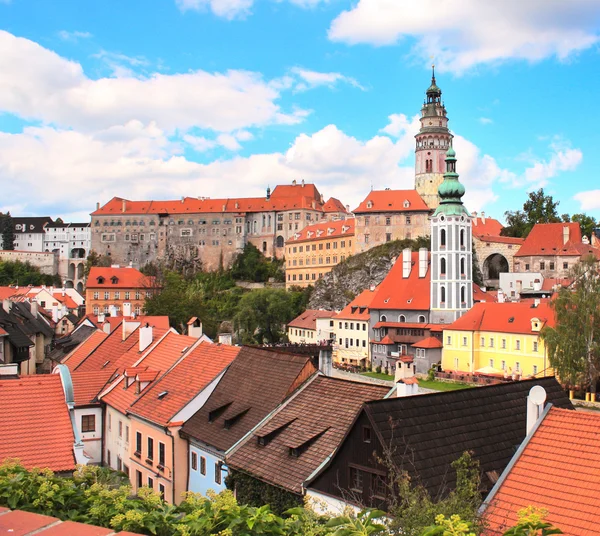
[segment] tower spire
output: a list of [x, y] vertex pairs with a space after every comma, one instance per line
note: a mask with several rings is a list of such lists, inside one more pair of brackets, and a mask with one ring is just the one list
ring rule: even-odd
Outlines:
[[455, 215], [458, 216], [463, 215], [470, 216], [462, 201], [465, 191], [464, 185], [458, 181], [459, 176], [456, 170], [456, 153], [451, 145], [446, 154], [445, 162], [446, 164], [446, 170], [443, 176], [443, 180], [438, 189], [438, 193], [440, 200], [440, 204], [434, 212], [434, 217], [442, 213], [449, 216]]

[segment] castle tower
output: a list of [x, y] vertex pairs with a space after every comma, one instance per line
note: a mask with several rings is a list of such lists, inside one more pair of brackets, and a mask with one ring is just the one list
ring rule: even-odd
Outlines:
[[434, 210], [439, 205], [438, 189], [443, 179], [445, 164], [445, 153], [451, 145], [453, 137], [448, 128], [448, 120], [445, 107], [441, 100], [442, 91], [436, 84], [435, 73], [432, 65], [432, 82], [426, 93], [426, 99], [421, 110], [421, 127], [419, 132], [416, 136], [415, 181], [415, 188], [429, 207]]
[[451, 323], [471, 308], [473, 304], [472, 259], [472, 237], [471, 216], [461, 201], [466, 189], [458, 180], [455, 151], [450, 146], [445, 157], [446, 171], [443, 175], [443, 180], [438, 190], [440, 203], [431, 218], [431, 323]]

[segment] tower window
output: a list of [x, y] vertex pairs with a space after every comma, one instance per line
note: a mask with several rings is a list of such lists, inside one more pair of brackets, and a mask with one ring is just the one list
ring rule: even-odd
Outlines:
[[440, 232], [440, 245], [441, 247], [445, 247], [446, 245], [446, 230], [444, 229], [443, 228]]
[[464, 304], [466, 303], [466, 290], [464, 286], [462, 287], [461, 288], [461, 303]]
[[461, 275], [465, 275], [466, 271], [465, 270], [465, 259], [463, 258], [461, 258], [460, 265], [460, 271]]
[[444, 258], [443, 257], [440, 261], [440, 275], [445, 276], [446, 274], [446, 259]]
[[462, 230], [460, 232], [460, 246], [462, 249], [465, 245], [465, 232], [466, 231]]
[[441, 297], [440, 302], [443, 304], [445, 304], [446, 300], [446, 291], [445, 287], [441, 287]]

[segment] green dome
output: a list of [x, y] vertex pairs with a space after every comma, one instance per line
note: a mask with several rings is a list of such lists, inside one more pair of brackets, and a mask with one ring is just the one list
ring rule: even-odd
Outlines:
[[465, 186], [459, 182], [456, 170], [456, 153], [451, 146], [446, 153], [446, 170], [443, 181], [438, 188], [438, 194], [440, 198], [440, 204], [434, 213], [434, 217], [442, 213], [449, 216], [454, 215], [465, 215], [470, 216], [463, 204], [462, 199], [465, 193]]
[[436, 85], [435, 81], [432, 81], [432, 83], [425, 93], [430, 94], [432, 94], [441, 95], [441, 89]]
[[454, 179], [446, 180], [439, 186], [438, 193], [444, 203], [444, 200], [449, 200], [454, 201], [455, 199], [459, 200], [463, 197], [465, 193], [465, 189], [463, 185], [456, 178]]
[[448, 157], [455, 158], [456, 154], [453, 148], [454, 147], [450, 147], [446, 153], [447, 158]]

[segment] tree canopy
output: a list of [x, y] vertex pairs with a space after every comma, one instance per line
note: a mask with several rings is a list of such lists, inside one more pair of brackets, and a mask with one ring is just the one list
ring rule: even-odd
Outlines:
[[12, 261], [0, 261], [0, 286], [14, 285], [25, 286], [32, 285], [36, 286], [43, 285], [47, 285], [62, 286], [61, 278], [57, 275], [50, 275], [41, 273], [39, 269], [28, 262]]
[[600, 376], [600, 277], [596, 260], [590, 256], [574, 266], [568, 277], [573, 280], [573, 288], [561, 288], [556, 299], [551, 304], [555, 312], [555, 327], [547, 326], [543, 328], [541, 335], [547, 347], [550, 364], [555, 370], [561, 381], [572, 386], [578, 385], [589, 386], [592, 392], [596, 393], [596, 385]]
[[13, 220], [9, 211], [5, 214], [0, 213], [0, 231], [1, 239], [0, 239], [3, 250], [11, 250], [11, 251], [15, 249], [14, 244], [15, 240], [14, 225]]

